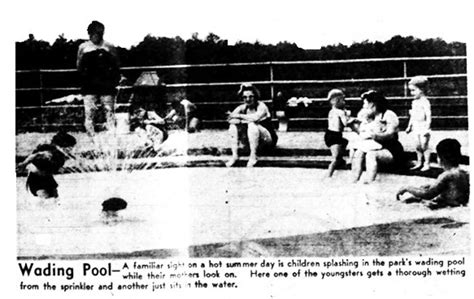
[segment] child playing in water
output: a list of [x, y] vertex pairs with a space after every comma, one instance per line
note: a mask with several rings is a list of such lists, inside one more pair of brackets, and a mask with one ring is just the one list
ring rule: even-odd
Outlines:
[[469, 198], [469, 173], [463, 170], [459, 166], [461, 155], [461, 146], [457, 140], [453, 139], [444, 139], [438, 143], [436, 148], [439, 162], [444, 171], [436, 180], [433, 184], [419, 187], [414, 187], [408, 186], [400, 188], [397, 194], [397, 201], [405, 193], [409, 193], [413, 196], [404, 200], [408, 203], [415, 202], [419, 202], [423, 200], [428, 200], [428, 208], [435, 209], [449, 206], [451, 207], [467, 205]]
[[199, 120], [197, 116], [197, 108], [195, 104], [186, 99], [181, 100], [175, 99], [170, 103], [172, 108], [170, 112], [166, 115], [165, 120], [175, 124], [187, 130], [187, 132], [192, 133], [198, 131]]
[[333, 89], [328, 94], [328, 100], [333, 108], [329, 111], [328, 118], [328, 128], [324, 136], [325, 144], [331, 149], [332, 161], [329, 166], [328, 171], [328, 177], [331, 177], [337, 167], [346, 164], [342, 157], [348, 143], [347, 139], [343, 138], [342, 134], [344, 127], [348, 125], [349, 121], [349, 112], [345, 110], [345, 95], [340, 89]]
[[132, 107], [132, 113], [130, 116], [130, 130], [138, 134], [141, 139], [145, 140], [145, 146], [152, 147], [156, 150], [158, 150], [163, 142], [167, 139], [168, 135], [165, 126], [165, 120], [159, 116], [156, 112], [152, 111], [147, 111], [141, 106]]
[[412, 108], [410, 111], [410, 118], [406, 133], [413, 132], [416, 142], [417, 162], [415, 166], [410, 169], [413, 170], [421, 169], [421, 171], [427, 171], [430, 167], [429, 163], [430, 157], [430, 152], [428, 148], [430, 138], [431, 112], [430, 103], [426, 96], [428, 85], [428, 79], [423, 76], [416, 76], [410, 80], [408, 85], [411, 95], [415, 97], [412, 102]]
[[53, 176], [64, 165], [66, 158], [71, 157], [70, 150], [76, 143], [76, 139], [72, 136], [64, 132], [60, 132], [54, 136], [49, 144], [41, 144], [22, 162], [18, 164], [18, 169], [26, 167], [28, 171], [28, 175], [26, 183], [27, 189], [35, 196], [45, 199], [58, 197], [57, 189], [58, 185]]

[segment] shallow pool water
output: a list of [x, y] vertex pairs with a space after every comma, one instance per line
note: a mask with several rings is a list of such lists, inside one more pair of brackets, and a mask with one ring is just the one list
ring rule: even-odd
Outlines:
[[[349, 183], [350, 175], [349, 171], [338, 171], [332, 179], [325, 179], [326, 171], [321, 169], [285, 168], [170, 168], [127, 172], [104, 172], [57, 175], [59, 201], [42, 201], [25, 191], [25, 178], [17, 178], [17, 188], [18, 256], [42, 256], [117, 253], [162, 249], [177, 249], [178, 255], [187, 255], [188, 246], [201, 244], [220, 243], [266, 238], [277, 238], [316, 233], [436, 216], [469, 217], [468, 210], [455, 209], [432, 211], [419, 204], [406, 205], [395, 200], [395, 193], [401, 185], [409, 183], [414, 185], [428, 183], [431, 179], [380, 174], [377, 182], [369, 185]], [[128, 202], [128, 207], [120, 212], [117, 219], [107, 219], [101, 212], [101, 204], [106, 198], [119, 196]]]

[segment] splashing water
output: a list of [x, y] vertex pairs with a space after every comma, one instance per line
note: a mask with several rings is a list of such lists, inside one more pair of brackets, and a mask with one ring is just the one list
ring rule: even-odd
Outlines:
[[76, 173], [106, 171], [106, 172], [123, 171], [127, 171], [131, 172], [135, 170], [151, 169], [157, 166], [172, 160], [176, 163], [184, 163], [187, 161], [188, 149], [188, 133], [184, 131], [175, 131], [170, 134], [167, 140], [158, 146], [145, 146], [143, 140], [138, 136], [132, 133], [122, 134], [99, 133], [85, 141], [87, 145], [72, 152], [73, 158], [67, 162], [63, 170], [64, 173]]
[[[150, 226], [150, 222], [157, 221], [165, 228], [178, 214], [186, 215], [189, 207], [186, 180], [179, 183], [181, 190], [175, 190], [171, 193], [163, 193], [159, 177], [149, 178], [147, 172], [131, 173], [137, 170], [153, 169], [172, 164], [185, 165], [188, 160], [188, 131], [171, 131], [167, 140], [155, 147], [145, 146], [139, 135], [119, 127], [113, 131], [100, 132], [92, 136], [77, 136], [78, 144], [74, 147], [60, 172], [67, 175], [57, 177], [60, 197], [53, 200], [37, 200], [20, 188], [18, 210], [21, 211], [18, 226], [19, 234], [25, 237], [19, 240], [20, 253], [25, 255], [42, 251], [50, 253], [56, 252], [51, 245], [57, 243], [55, 231], [57, 226], [61, 230], [72, 225], [76, 231], [80, 231], [89, 238], [97, 239], [97, 246], [86, 246], [81, 250], [93, 252], [104, 242], [111, 242], [109, 238], [95, 237], [105, 232], [111, 235], [129, 235], [128, 231], [141, 231], [150, 236], [150, 244], [171, 243], [177, 250], [179, 256], [189, 256], [188, 247], [190, 243], [189, 227], [184, 225], [180, 234], [157, 233], [156, 227]], [[129, 208], [118, 211], [102, 211], [101, 204], [110, 197], [121, 197], [130, 204]], [[124, 245], [136, 250], [138, 242], [131, 237]], [[153, 207], [158, 196], [163, 197], [162, 201], [167, 202], [160, 209]], [[58, 248], [57, 252], [74, 252], [74, 248], [64, 245], [64, 249]], [[168, 200], [172, 197], [179, 199], [176, 207], [168, 205]], [[148, 196], [150, 199], [143, 205], [143, 198]], [[28, 244], [33, 235], [33, 246]], [[147, 192], [151, 188], [155, 188], [156, 192]], [[119, 246], [115, 245], [111, 247], [112, 251]], [[40, 223], [41, 229], [34, 228]], [[161, 174], [167, 178], [168, 174]], [[42, 248], [35, 249], [38, 245]]]

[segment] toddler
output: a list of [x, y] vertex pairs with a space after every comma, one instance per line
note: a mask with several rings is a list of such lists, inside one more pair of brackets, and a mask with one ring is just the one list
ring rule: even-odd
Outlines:
[[430, 157], [429, 147], [431, 119], [431, 112], [430, 103], [426, 96], [426, 94], [428, 87], [428, 79], [424, 76], [416, 76], [410, 80], [408, 86], [411, 94], [414, 98], [412, 102], [412, 106], [410, 112], [410, 118], [406, 133], [413, 133], [415, 139], [416, 145], [417, 161], [415, 165], [411, 170], [416, 170], [421, 168], [421, 171], [427, 171], [430, 167], [429, 163]]
[[348, 125], [349, 121], [349, 111], [345, 110], [345, 95], [340, 89], [333, 89], [328, 94], [328, 101], [332, 107], [328, 115], [328, 127], [324, 137], [325, 143], [330, 149], [332, 157], [332, 160], [328, 168], [328, 177], [331, 177], [337, 167], [346, 164], [342, 157], [348, 143], [347, 139], [343, 138], [343, 133], [344, 127]]
[[382, 145], [374, 140], [370, 137], [375, 133], [381, 133], [381, 127], [379, 122], [374, 120], [374, 114], [370, 110], [366, 109], [361, 109], [358, 115], [357, 120], [359, 124], [358, 129], [358, 139], [354, 140], [349, 143], [348, 147], [350, 151], [350, 156], [349, 161], [352, 161], [356, 149], [358, 149], [364, 152], [382, 149]]

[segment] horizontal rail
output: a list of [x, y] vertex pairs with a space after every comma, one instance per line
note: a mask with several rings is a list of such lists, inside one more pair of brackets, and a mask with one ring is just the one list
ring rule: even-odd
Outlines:
[[404, 57], [382, 58], [377, 58], [355, 59], [333, 60], [324, 60], [302, 61], [275, 61], [270, 63], [273, 65], [281, 65], [302, 64], [332, 64], [355, 63], [380, 62], [388, 62], [392, 61], [396, 62], [411, 61], [415, 61], [438, 60], [466, 60], [467, 56], [435, 56], [431, 57]]
[[[196, 68], [266, 66], [269, 70], [269, 78], [261, 76], [260, 81], [202, 82], [179, 82], [162, 85], [170, 89], [189, 88], [230, 87], [238, 86], [243, 83], [250, 83], [271, 88], [271, 93], [269, 97], [274, 98], [274, 89], [278, 86], [321, 86], [330, 85], [351, 86], [355, 84], [378, 84], [386, 82], [390, 85], [400, 85], [404, 87], [404, 93], [393, 97], [387, 97], [388, 100], [396, 101], [409, 101], [413, 98], [408, 96], [408, 83], [410, 79], [407, 75], [407, 61], [454, 61], [467, 60], [467, 56], [434, 56], [432, 57], [403, 57], [333, 60], [283, 61], [252, 62], [205, 64], [155, 65], [157, 66], [127, 67], [120, 68], [124, 71], [139, 70], [179, 69]], [[274, 66], [297, 65], [317, 65], [362, 63], [397, 62], [403, 62], [403, 75], [398, 77], [380, 78], [345, 78], [321, 80], [306, 79], [302, 80], [285, 78], [274, 80]], [[59, 101], [47, 105], [45, 101], [46, 92], [56, 92], [60, 94], [73, 94], [80, 93], [81, 87], [44, 87], [43, 80], [45, 73], [55, 74], [78, 72], [76, 69], [38, 69], [36, 70], [17, 70], [17, 74], [31, 73], [39, 75], [39, 87], [20, 87], [15, 90], [19, 92], [38, 92], [41, 104], [37, 106], [16, 107], [16, 111], [41, 115], [41, 120], [46, 121], [43, 116], [45, 109], [83, 109], [82, 103], [74, 101], [66, 103]], [[452, 105], [456, 105], [460, 107], [466, 107], [465, 99], [467, 99], [467, 95], [451, 95], [447, 96], [429, 96], [432, 101], [432, 106], [439, 110]], [[237, 105], [242, 102], [230, 97], [221, 98], [228, 101], [204, 102], [194, 102], [204, 110], [216, 108], [221, 110], [232, 105]], [[448, 80], [464, 82], [467, 77], [466, 73], [456, 73], [454, 74], [440, 74], [426, 75], [430, 80]], [[466, 126], [467, 116], [433, 116], [433, 120], [438, 120], [442, 123], [454, 125], [458, 123]], [[292, 122], [308, 123], [326, 121], [328, 118], [310, 117], [304, 113], [300, 113], [302, 117], [291, 118]], [[27, 125], [19, 126], [23, 128], [27, 128], [71, 126], [83, 127], [83, 123], [63, 124], [42, 124]], [[133, 91], [149, 88], [156, 88], [156, 86], [129, 86], [117, 86], [117, 95], [124, 91]], [[309, 97], [303, 101], [308, 104], [313, 103], [313, 107], [318, 106], [327, 101], [327, 98]], [[201, 121], [208, 125], [214, 124], [221, 127], [228, 122], [224, 119], [206, 119]], [[360, 97], [347, 97], [347, 101], [360, 101]], [[117, 103], [117, 108], [130, 106], [130, 103]], [[400, 116], [400, 120], [406, 120], [408, 116]], [[274, 103], [271, 99], [267, 99], [265, 103]], [[294, 107], [287, 104], [288, 109]], [[444, 99], [448, 101], [435, 102]], [[466, 114], [467, 112], [456, 113], [457, 114]]]
[[[375, 78], [353, 79], [316, 80], [278, 80], [252, 81], [230, 82], [220, 82], [198, 83], [185, 83], [165, 84], [166, 87], [174, 88], [195, 87], [231, 86], [238, 86], [244, 83], [249, 83], [257, 85], [277, 85], [300, 84], [324, 84], [347, 83], [385, 82], [401, 82], [410, 80], [410, 78], [404, 77], [394, 77], [390, 78]], [[68, 87], [46, 88], [41, 88], [17, 88], [16, 91], [80, 91], [80, 87]], [[431, 79], [465, 78], [467, 78], [467, 74], [445, 74], [443, 75], [433, 75], [425, 76]], [[123, 86], [118, 89], [120, 90], [133, 89], [135, 86]], [[139, 89], [142, 86], [138, 86]]]
[[79, 87], [65, 87], [47, 88], [36, 87], [34, 88], [16, 88], [16, 91], [80, 91], [81, 88]]
[[[316, 117], [310, 118], [312, 117], [305, 118], [303, 117], [299, 118], [297, 117], [293, 118], [294, 117], [290, 118], [290, 121], [315, 121], [313, 120], [322, 121], [326, 121], [327, 119], [327, 117]], [[432, 116], [432, 119], [437, 119], [435, 120], [444, 119], [448, 120], [451, 119], [465, 119], [469, 117], [466, 115], [464, 116]], [[400, 119], [409, 119], [409, 116], [396, 116]]]
[[[167, 65], [144, 66], [140, 67], [122, 67], [121, 70], [144, 70], [167, 69], [189, 68], [222, 67], [256, 66], [281, 65], [313, 64], [334, 64], [357, 63], [380, 62], [416, 61], [431, 60], [466, 60], [467, 56], [433, 56], [431, 57], [404, 57], [382, 58], [347, 59], [341, 60], [319, 60], [297, 61], [277, 61], [255, 62], [229, 63], [203, 64], [189, 64]], [[72, 72], [76, 72], [76, 69], [38, 69], [36, 70], [17, 70], [16, 73], [49, 73]]]
[[[76, 126], [83, 126], [83, 123], [72, 123], [68, 124], [64, 123], [52, 123], [48, 124], [41, 124], [25, 125], [20, 127], [24, 128], [47, 127]], [[447, 120], [466, 119], [469, 117], [467, 116], [433, 116], [432, 119], [437, 120]], [[327, 118], [321, 118], [315, 117], [313, 118], [290, 118], [290, 122], [305, 121], [327, 121]], [[228, 121], [224, 119], [218, 119], [214, 120], [202, 120], [203, 123], [227, 123]], [[408, 116], [398, 116], [399, 119], [408, 119]], [[277, 118], [273, 118], [272, 121], [277, 122], [278, 120]]]
[[[74, 108], [83, 108], [83, 105], [71, 104], [65, 104], [61, 105], [53, 105], [31, 106], [18, 106], [14, 108], [18, 110], [41, 109], [51, 109]], [[240, 101], [224, 101], [220, 102], [193, 102], [197, 105], [237, 105], [243, 103]], [[437, 100], [450, 99], [454, 100], [459, 99], [466, 99], [469, 97], [466, 95], [460, 95], [458, 96], [429, 96], [428, 98], [431, 100]], [[389, 100], [400, 101], [406, 101], [412, 99], [412, 97], [385, 97]], [[313, 102], [327, 102], [327, 98], [307, 98]], [[348, 97], [344, 99], [347, 101], [359, 101], [361, 97]], [[128, 103], [118, 103], [115, 107], [127, 107], [131, 105]], [[264, 100], [263, 102], [267, 103], [271, 103], [273, 100]]]
[[[27, 110], [32, 109], [30, 110], [37, 109], [54, 109], [73, 108], [84, 108], [84, 105], [82, 104], [76, 105], [78, 104], [65, 104], [61, 105], [49, 105], [35, 106], [31, 106], [15, 107], [15, 109], [20, 110]], [[117, 108], [123, 107], [127, 107], [131, 105], [130, 103], [119, 103], [114, 105]]]

